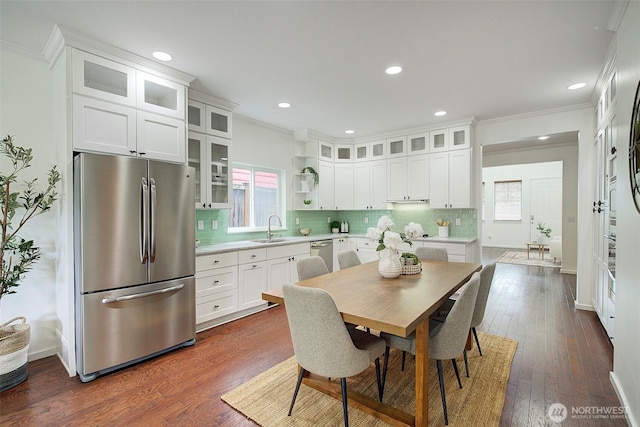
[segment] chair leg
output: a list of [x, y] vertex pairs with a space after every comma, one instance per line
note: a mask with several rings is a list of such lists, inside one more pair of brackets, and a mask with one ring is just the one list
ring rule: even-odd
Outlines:
[[460, 378], [458, 369], [456, 360], [455, 359], [451, 359], [454, 369], [458, 382], [460, 389], [462, 389], [462, 386]]
[[301, 367], [300, 366], [300, 370], [296, 386], [294, 392], [290, 407], [288, 414], [288, 416], [291, 416], [292, 411], [298, 392], [304, 375], [306, 371]]
[[381, 384], [380, 385], [380, 401], [382, 401], [387, 372], [389, 356], [390, 348], [387, 346], [385, 350], [383, 367]]
[[477, 345], [480, 356], [482, 356], [482, 353], [480, 345], [477, 334], [476, 329], [475, 327], [472, 327], [472, 331]]
[[463, 350], [463, 354], [465, 366], [466, 372], [466, 377], [469, 378], [469, 370], [467, 354], [466, 350], [467, 349]]
[[382, 402], [383, 393], [383, 389], [382, 388], [383, 384], [381, 378], [380, 362], [379, 357], [375, 359], [376, 377], [378, 389], [379, 397], [380, 402]]
[[342, 377], [344, 378], [341, 378], [341, 388], [343, 407], [344, 423], [345, 427], [348, 427], [348, 418], [347, 389], [346, 378]]
[[404, 371], [405, 365], [406, 351], [403, 351], [402, 356], [401, 371]]
[[442, 364], [442, 360], [436, 360], [440, 390], [443, 409], [445, 425], [448, 425], [448, 419], [445, 393], [444, 380]]

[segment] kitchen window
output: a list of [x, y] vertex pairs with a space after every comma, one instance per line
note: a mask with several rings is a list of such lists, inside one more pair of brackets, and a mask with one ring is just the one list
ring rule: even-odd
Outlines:
[[[229, 231], [234, 232], [262, 230], [266, 230], [269, 216], [275, 214], [281, 218], [283, 226], [286, 225], [283, 206], [283, 171], [262, 167], [239, 164], [234, 164], [232, 171], [232, 207], [229, 213], [228, 222]], [[277, 221], [272, 220], [272, 227], [277, 228]]]
[[496, 181], [494, 184], [494, 195], [495, 199], [494, 208], [494, 220], [507, 221], [521, 221], [521, 215], [522, 187], [522, 181], [518, 180], [519, 181]]

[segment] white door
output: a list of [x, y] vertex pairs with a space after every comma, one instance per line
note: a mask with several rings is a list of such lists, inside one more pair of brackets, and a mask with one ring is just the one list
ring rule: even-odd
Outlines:
[[531, 179], [531, 195], [530, 199], [531, 205], [531, 210], [530, 241], [535, 241], [538, 233], [537, 228], [537, 223], [544, 223], [546, 227], [551, 228], [551, 237], [558, 236], [562, 236], [562, 178], [544, 178], [540, 179]]

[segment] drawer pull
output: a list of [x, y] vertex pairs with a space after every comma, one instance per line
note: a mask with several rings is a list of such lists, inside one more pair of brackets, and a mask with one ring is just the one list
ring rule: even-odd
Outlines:
[[221, 261], [219, 260], [214, 260], [214, 264], [218, 263]]
[[218, 280], [214, 280], [214, 282], [212, 283], [217, 284], [221, 282]]
[[214, 310], [219, 308], [220, 306], [221, 305], [216, 305], [218, 304], [214, 305], [213, 309], [214, 307]]
[[251, 258], [252, 256], [252, 258], [256, 258], [256, 256], [258, 255], [252, 254]]

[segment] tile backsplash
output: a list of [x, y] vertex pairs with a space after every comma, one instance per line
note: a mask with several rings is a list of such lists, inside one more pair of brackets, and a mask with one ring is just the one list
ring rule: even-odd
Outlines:
[[[332, 211], [302, 210], [295, 210], [287, 211], [286, 230], [281, 232], [283, 236], [297, 236], [297, 229], [303, 227], [312, 228], [312, 235], [316, 235], [330, 233], [328, 219], [349, 222], [349, 234], [365, 234], [368, 227], [375, 227], [379, 218], [384, 215], [389, 215], [396, 225], [394, 231], [403, 231], [405, 225], [412, 221], [420, 224], [429, 236], [437, 236], [438, 232], [436, 222], [439, 218], [450, 222], [449, 231], [449, 237], [477, 237], [477, 209], [431, 209], [424, 205], [415, 204], [399, 204], [392, 210]], [[228, 215], [228, 210], [196, 210], [196, 237], [203, 245], [253, 239], [266, 237], [265, 231], [257, 232], [227, 233]], [[198, 221], [203, 222], [204, 230], [198, 230]], [[213, 229], [212, 222], [217, 220], [217, 229]], [[297, 217], [300, 225], [294, 225]], [[456, 225], [456, 219], [460, 219], [460, 225]]]

